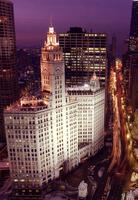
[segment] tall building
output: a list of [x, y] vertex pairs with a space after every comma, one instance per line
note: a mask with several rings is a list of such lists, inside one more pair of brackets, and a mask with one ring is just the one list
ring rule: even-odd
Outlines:
[[5, 139], [4, 129], [3, 118], [3, 110], [6, 106], [11, 104], [12, 103], [17, 99], [18, 95], [18, 86], [17, 77], [16, 60], [15, 53], [16, 55], [15, 35], [14, 15], [13, 10], [13, 3], [9, 0], [0, 0], [0, 141], [4, 141]]
[[42, 51], [42, 57], [43, 63], [41, 66], [42, 90], [44, 95], [48, 88], [49, 94], [42, 99], [38, 99], [33, 97], [25, 97], [18, 102], [9, 107], [5, 112], [5, 125], [9, 157], [11, 168], [11, 175], [14, 187], [14, 199], [28, 199], [32, 197], [37, 199], [41, 192], [41, 190], [49, 181], [59, 177], [60, 174], [67, 172], [78, 165], [78, 141], [77, 108], [77, 101], [67, 102], [65, 91], [65, 78], [63, 57], [62, 52], [56, 40], [56, 35], [53, 27], [50, 27], [47, 36], [47, 40], [44, 45], [44, 49]]
[[41, 64], [41, 80], [42, 92], [45, 94], [48, 90], [49, 95], [45, 96], [44, 94], [44, 98], [47, 102], [47, 96], [52, 115], [51, 118], [53, 138], [54, 142], [54, 147], [55, 145], [54, 151], [57, 154], [54, 159], [56, 163], [58, 170], [56, 176], [59, 176], [59, 167], [66, 161], [70, 162], [68, 166], [69, 170], [77, 164], [77, 154], [78, 142], [77, 125], [77, 121], [75, 120], [77, 113], [77, 105], [76, 101], [68, 101], [68, 98], [66, 94], [65, 85], [65, 70], [64, 65], [63, 54], [58, 42], [57, 41], [57, 36], [55, 32], [53, 27], [49, 27], [49, 30], [47, 34], [47, 38], [42, 49]]
[[[89, 155], [95, 155], [104, 145], [104, 131], [105, 103], [105, 89], [100, 87], [100, 83], [98, 78], [95, 73], [94, 73], [90, 80], [90, 83], [83, 86], [76, 86], [67, 89], [70, 98], [76, 98], [76, 99], [78, 103], [78, 139], [79, 147], [83, 146], [83, 144], [90, 145], [90, 148], [88, 152], [86, 151]], [[81, 148], [78, 149], [81, 151]]]
[[128, 42], [128, 50], [126, 54], [124, 56], [124, 75], [125, 81], [128, 97], [134, 109], [137, 109], [138, 107], [138, 81], [137, 77], [138, 73], [138, 2], [137, 0], [133, 0], [132, 5], [131, 25], [130, 28], [130, 36]]
[[134, 52], [134, 54], [138, 52], [138, 0], [133, 0], [132, 3], [132, 10], [131, 19], [130, 30], [129, 45], [129, 51], [132, 55]]
[[123, 58], [124, 62], [124, 70], [123, 68], [124, 77], [125, 81], [124, 81], [126, 89], [127, 94], [129, 101], [134, 109], [138, 109], [138, 77], [137, 79], [138, 75], [138, 53], [131, 53], [128, 51], [124, 56]]
[[63, 173], [67, 172], [73, 168], [78, 165], [78, 142], [77, 127], [76, 114], [77, 108], [75, 103], [73, 103], [63, 112], [64, 107], [59, 107], [53, 111], [49, 104], [41, 99], [37, 99], [33, 97], [25, 97], [17, 103], [8, 108], [5, 114], [5, 123], [7, 139], [8, 153], [9, 158], [10, 162], [10, 168], [11, 176], [13, 183], [13, 199], [26, 199], [30, 200], [31, 198], [38, 199], [38, 197], [42, 195], [42, 189], [45, 188], [47, 183], [54, 179], [59, 177]]
[[100, 83], [95, 73], [89, 84], [75, 88], [65, 89], [65, 72], [63, 54], [59, 45], [56, 34], [53, 27], [49, 27], [46, 40], [42, 49], [41, 64], [41, 84], [43, 96], [40, 98], [27, 95], [23, 97], [19, 101], [8, 107], [5, 111], [5, 125], [9, 158], [11, 169], [11, 175], [13, 183], [14, 192], [13, 199], [19, 199], [30, 200], [31, 198], [36, 199], [43, 196], [43, 190], [49, 182], [63, 174], [75, 168], [82, 159], [94, 154], [103, 147], [104, 125], [104, 104], [105, 100], [104, 93], [104, 89], [100, 88]]
[[72, 27], [67, 33], [63, 33], [59, 34], [59, 42], [60, 46], [63, 48], [63, 53], [65, 62], [66, 80], [66, 84], [67, 86], [76, 85], [82, 85], [89, 82], [92, 75], [94, 71], [95, 71], [102, 85], [105, 85], [106, 76], [107, 62], [107, 35], [103, 33], [99, 33], [87, 32], [82, 29], [83, 28], [76, 27]]
[[138, 0], [133, 0], [132, 10], [131, 21], [130, 33], [130, 37], [138, 37]]

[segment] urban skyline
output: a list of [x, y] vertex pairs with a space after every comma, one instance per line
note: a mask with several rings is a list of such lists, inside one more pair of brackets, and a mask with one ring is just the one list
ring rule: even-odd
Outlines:
[[[65, 88], [65, 68], [62, 50], [57, 42], [57, 37], [53, 27], [49, 27], [49, 30], [47, 34], [47, 39], [44, 43], [44, 48], [42, 48], [41, 78], [42, 94], [43, 97], [39, 98], [27, 94], [24, 96], [16, 103], [10, 106], [5, 109], [4, 117], [8, 151], [8, 156], [10, 164], [10, 173], [13, 186], [13, 200], [18, 197], [24, 200], [26, 196], [30, 196], [29, 200], [35, 196], [36, 190], [40, 192], [42, 188], [46, 190], [46, 186], [49, 182], [70, 171], [76, 167], [81, 163], [83, 159], [87, 159], [91, 156], [96, 154], [104, 145], [104, 122], [105, 92], [104, 88], [100, 88], [100, 83], [95, 73], [91, 78], [90, 83], [86, 86], [71, 88]], [[30, 191], [28, 193], [28, 189], [33, 189]]]
[[[62, 0], [58, 1], [58, 2], [54, 0], [50, 1], [38, 0], [33, 4], [31, 0], [29, 1], [22, 1], [14, 0], [15, 14], [16, 30], [17, 42], [17, 46], [41, 46], [43, 41], [42, 40], [46, 33], [47, 28], [50, 22], [50, 18], [52, 17], [53, 23], [57, 31], [57, 33], [64, 32], [69, 29], [70, 26], [79, 26], [85, 28], [89, 31], [92, 30], [95, 32], [105, 32], [109, 34], [109, 40], [112, 35], [116, 35], [118, 42], [118, 52], [121, 53], [123, 49], [124, 39], [128, 38], [129, 32], [131, 11], [132, 5], [132, 1], [130, 0], [116, 1], [110, 0], [107, 1], [106, 6], [104, 1], [97, 0], [92, 1], [88, 0], [87, 2], [77, 0], [73, 1], [66, 2]], [[126, 12], [122, 12], [123, 9]]]
[[[110, 0], [103, 1], [99, 0], [88, 1], [77, 0], [68, 2], [61, 0], [58, 3], [54, 0], [49, 1], [41, 0], [20, 2], [16, 0], [0, 0], [0, 104], [0, 126], [0, 136], [5, 135], [7, 140], [0, 139], [0, 200], [116, 200], [136, 200], [138, 195], [138, 96], [138, 0], [132, 0], [126, 3]], [[91, 17], [94, 13], [95, 21], [94, 29], [91, 31]], [[13, 7], [20, 6], [21, 11], [17, 14]], [[19, 40], [23, 46], [16, 49]], [[131, 7], [129, 11], [125, 8], [131, 2]], [[131, 19], [127, 16], [128, 12], [131, 12]], [[43, 44], [38, 45], [38, 41], [43, 40]], [[15, 20], [19, 28], [15, 28]], [[61, 31], [66, 24], [66, 30]], [[125, 30], [126, 22], [129, 26]], [[123, 39], [125, 32], [127, 36]], [[111, 32], [115, 29], [115, 34]], [[17, 32], [17, 42], [15, 36]]]

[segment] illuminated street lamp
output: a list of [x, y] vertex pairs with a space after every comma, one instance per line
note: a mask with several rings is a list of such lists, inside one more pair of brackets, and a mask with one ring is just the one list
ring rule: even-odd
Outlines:
[[132, 129], [132, 123], [130, 123], [129, 126], [130, 132]]
[[127, 140], [130, 140], [130, 134], [128, 132], [127, 136]]

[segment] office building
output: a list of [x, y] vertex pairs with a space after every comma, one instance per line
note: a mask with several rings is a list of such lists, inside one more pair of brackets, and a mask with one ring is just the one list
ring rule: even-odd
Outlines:
[[91, 147], [87, 150], [84, 151], [89, 155], [95, 155], [104, 145], [104, 119], [105, 111], [104, 113], [105, 105], [105, 92], [104, 88], [102, 88], [101, 89], [99, 80], [95, 73], [94, 74], [91, 78], [90, 83], [83, 86], [79, 86], [70, 88], [68, 88], [68, 93], [70, 96], [70, 98], [76, 98], [76, 99], [78, 103], [78, 136], [79, 150], [85, 146], [89, 146]]
[[16, 60], [15, 56], [16, 52], [15, 41], [15, 29], [14, 20], [13, 5], [11, 1], [9, 0], [0, 0], [0, 141], [5, 141], [4, 127], [3, 120], [3, 109], [8, 105], [9, 105], [15, 101], [18, 97], [18, 84], [17, 77]]
[[132, 8], [131, 21], [130, 30], [129, 45], [129, 50], [132, 55], [134, 52], [134, 54], [138, 52], [138, 2], [137, 0], [133, 0], [132, 3]]
[[59, 34], [59, 43], [62, 48], [63, 48], [63, 52], [65, 64], [66, 80], [66, 84], [67, 86], [76, 85], [82, 85], [89, 82], [92, 75], [94, 71], [95, 71], [102, 85], [105, 85], [106, 80], [107, 60], [107, 35], [103, 33], [99, 33], [87, 32], [82, 29], [83, 28], [76, 27], [72, 27], [67, 33], [63, 33]]
[[[44, 97], [45, 101], [49, 101], [49, 106], [52, 112], [52, 124], [53, 134], [54, 145], [57, 146], [54, 150], [57, 154], [57, 151], [59, 155], [55, 156], [55, 160], [58, 164], [58, 168], [62, 165], [64, 161], [68, 160], [69, 164], [69, 170], [77, 164], [77, 151], [78, 145], [77, 122], [75, 119], [77, 118], [77, 101], [69, 101], [66, 93], [65, 86], [65, 70], [64, 65], [63, 54], [58, 42], [57, 41], [57, 36], [55, 32], [53, 27], [49, 27], [49, 31], [47, 34], [47, 38], [42, 49], [41, 66], [41, 85], [43, 94], [47, 94], [47, 90], [50, 93]], [[57, 174], [59, 177], [59, 171]], [[68, 148], [68, 153], [67, 151]]]
[[[24, 97], [19, 101], [8, 107], [5, 113], [5, 125], [9, 157], [11, 168], [11, 175], [14, 187], [14, 199], [27, 198], [34, 198], [41, 193], [41, 189], [50, 181], [59, 177], [60, 174], [65, 173], [76, 167], [78, 164], [78, 136], [77, 132], [78, 128], [77, 121], [77, 102], [75, 101], [69, 102], [66, 97], [65, 92], [65, 80], [64, 65], [62, 53], [58, 43], [56, 43], [56, 35], [52, 26], [49, 29], [47, 41], [44, 46], [46, 54], [42, 54], [42, 59], [47, 60], [46, 65], [49, 73], [48, 81], [46, 72], [42, 74], [42, 90], [45, 95], [45, 84], [50, 83], [50, 91], [48, 96], [44, 96], [44, 99], [37, 99], [36, 97], [28, 96]], [[49, 34], [53, 36], [49, 38]]]
[[132, 5], [131, 25], [130, 28], [130, 36], [128, 42], [128, 50], [127, 52], [124, 56], [124, 75], [127, 92], [130, 102], [134, 109], [137, 109], [138, 107], [138, 78], [137, 80], [138, 72], [138, 2], [137, 0], [133, 0]]
[[138, 0], [133, 0], [132, 3], [133, 1], [132, 6], [132, 11], [131, 20], [130, 33], [130, 37], [138, 37]]
[[82, 86], [81, 85], [78, 91], [78, 86], [74, 88], [65, 88], [65, 71], [62, 51], [57, 41], [57, 37], [53, 27], [49, 27], [46, 40], [42, 49], [41, 64], [41, 77], [42, 97], [35, 97], [27, 94], [17, 102], [10, 106], [5, 111], [5, 125], [7, 140], [8, 152], [11, 169], [11, 173], [14, 189], [14, 199], [21, 199], [28, 200], [32, 198], [38, 199], [38, 196], [42, 196], [43, 190], [49, 182], [70, 171], [76, 167], [84, 158], [94, 154], [103, 147], [104, 125], [104, 89], [101, 90], [99, 80], [94, 73], [89, 84]]
[[[63, 109], [64, 108], [60, 107], [54, 110], [49, 108], [46, 102], [41, 99], [37, 99], [32, 97], [25, 97], [17, 103], [8, 108], [5, 115], [5, 119], [7, 139], [8, 150], [10, 163], [11, 177], [13, 182], [14, 194], [13, 193], [14, 199], [37, 197], [42, 195], [42, 189], [45, 188], [46, 184], [52, 180], [59, 177], [62, 173], [66, 173], [73, 168], [78, 165], [78, 141], [76, 115], [76, 104], [72, 104], [67, 108], [63, 116]], [[66, 125], [64, 122], [66, 119], [62, 119], [64, 115], [67, 119]], [[67, 115], [70, 113], [70, 116]]]

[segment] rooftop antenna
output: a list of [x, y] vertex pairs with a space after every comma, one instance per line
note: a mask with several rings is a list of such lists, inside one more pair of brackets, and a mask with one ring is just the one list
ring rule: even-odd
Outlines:
[[50, 27], [54, 26], [53, 25], [53, 22], [52, 15], [50, 17]]

